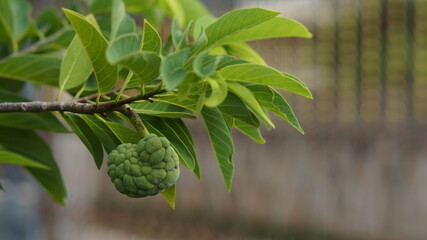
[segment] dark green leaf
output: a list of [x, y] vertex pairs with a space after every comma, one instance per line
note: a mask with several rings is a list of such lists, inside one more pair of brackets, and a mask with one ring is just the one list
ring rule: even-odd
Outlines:
[[127, 127], [115, 122], [113, 122], [107, 121], [109, 122], [105, 122], [105, 123], [108, 127], [116, 136], [122, 143], [132, 143], [136, 144], [141, 138], [137, 131], [131, 128]]
[[98, 138], [92, 130], [86, 123], [85, 121], [76, 114], [64, 113], [63, 116], [66, 121], [71, 128], [83, 143], [92, 155], [94, 159], [96, 165], [99, 170], [102, 166], [103, 158], [103, 151], [102, 146]]
[[106, 125], [95, 117], [91, 115], [81, 115], [84, 121], [85, 121], [95, 134], [102, 144], [107, 153], [109, 153], [117, 147], [117, 146], [121, 144], [120, 140], [116, 137]]
[[16, 129], [12, 128], [0, 127], [0, 144], [7, 150], [14, 152], [38, 162], [50, 168], [49, 170], [27, 167], [28, 170], [46, 190], [56, 203], [63, 204], [66, 196], [66, 192], [61, 175], [60, 171], [48, 146], [37, 134], [32, 131]]
[[258, 120], [254, 114], [246, 107], [244, 103], [239, 97], [232, 93], [228, 93], [227, 97], [224, 101], [224, 102], [219, 105], [218, 108], [222, 113], [230, 117], [241, 121], [258, 128], [260, 125]]
[[228, 86], [230, 90], [240, 98], [242, 99], [242, 101], [246, 103], [250, 109], [252, 109], [254, 113], [258, 116], [270, 127], [274, 128], [274, 125], [270, 118], [264, 111], [251, 91], [245, 87], [238, 83], [234, 82], [228, 82]]
[[161, 117], [176, 118], [186, 117], [191, 118], [195, 118], [195, 117], [192, 112], [184, 108], [182, 108], [178, 106], [162, 102], [157, 102], [157, 101], [152, 103], [148, 101], [143, 101], [145, 102], [131, 104], [133, 105], [132, 106], [135, 110], [137, 113], [155, 116]]
[[281, 94], [276, 91], [270, 87], [256, 84], [246, 84], [246, 87], [251, 90], [260, 104], [285, 120], [294, 127], [300, 132], [304, 134], [304, 132], [299, 123], [290, 105], [286, 101]]
[[[26, 129], [34, 129], [47, 131], [58, 132], [69, 132], [58, 120], [52, 113], [48, 112], [42, 112], [38, 113], [0, 113], [0, 125], [5, 126]], [[30, 101], [19, 96], [4, 90], [0, 90], [0, 102], [25, 102]]]
[[162, 75], [165, 83], [166, 88], [170, 91], [179, 85], [186, 77], [187, 71], [184, 66], [189, 56], [189, 48], [182, 50], [171, 55], [166, 57], [163, 62], [160, 69]]
[[218, 109], [214, 108], [204, 107], [202, 111], [202, 115], [207, 128], [208, 134], [212, 144], [222, 176], [228, 191], [231, 191], [233, 172], [233, 167], [232, 158], [234, 151], [233, 140], [230, 132], [226, 122]]

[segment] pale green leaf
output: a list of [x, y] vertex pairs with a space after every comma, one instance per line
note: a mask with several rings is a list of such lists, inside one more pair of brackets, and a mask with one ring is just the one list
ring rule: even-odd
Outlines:
[[54, 86], [58, 86], [58, 81], [60, 68], [61, 64], [61, 60], [58, 56], [48, 55], [22, 55], [24, 56], [9, 57], [0, 62], [0, 78], [6, 78], [18, 80], [23, 81], [28, 81], [39, 84], [44, 84]]
[[170, 187], [164, 190], [162, 193], [163, 196], [167, 202], [171, 207], [173, 209], [175, 209], [176, 190], [176, 185], [175, 184]]
[[0, 150], [0, 163], [3, 164], [11, 164], [24, 166], [29, 167], [44, 169], [49, 169], [49, 167], [38, 162], [21, 155], [16, 153], [5, 150]]
[[207, 8], [203, 5], [201, 1], [197, 0], [178, 0], [180, 1], [172, 0], [162, 0], [160, 5], [167, 14], [177, 19], [181, 28], [186, 26], [192, 21], [204, 16], [209, 16], [210, 14]]
[[13, 13], [13, 31], [15, 39], [18, 41], [22, 39], [30, 26], [30, 19], [31, 7], [29, 3], [25, 0], [9, 0], [11, 4], [11, 8]]
[[194, 38], [197, 39], [201, 36], [202, 32], [211, 24], [217, 20], [218, 19], [214, 17], [209, 15], [208, 16], [204, 16], [199, 18], [194, 22], [193, 29], [192, 33]]
[[142, 50], [145, 51], [151, 51], [160, 54], [161, 49], [162, 45], [162, 42], [159, 34], [153, 26], [145, 19], [144, 22], [143, 37]]
[[113, 88], [115, 84], [117, 79], [118, 73], [117, 67], [109, 64], [105, 56], [105, 53], [108, 46], [108, 42], [97, 28], [87, 19], [82, 15], [70, 10], [64, 9], [65, 14], [70, 21], [91, 61], [94, 72], [97, 80], [99, 93], [103, 93], [107, 92]]
[[304, 25], [292, 19], [284, 17], [275, 17], [258, 25], [252, 27], [220, 41], [219, 44], [225, 44], [235, 42], [239, 42], [256, 40], [263, 39], [285, 37], [294, 37], [311, 38], [312, 35]]
[[234, 82], [228, 82], [228, 88], [235, 94], [243, 100], [266, 124], [271, 127], [274, 128], [274, 124], [273, 123], [269, 117], [264, 111], [251, 91], [238, 83]]
[[70, 127], [83, 143], [89, 151], [93, 157], [96, 165], [99, 170], [102, 166], [103, 158], [103, 149], [101, 144], [98, 138], [92, 130], [82, 118], [75, 114], [65, 113], [62, 115]]
[[27, 169], [30, 173], [43, 187], [47, 191], [54, 201], [60, 204], [64, 204], [64, 199], [67, 195], [60, 171], [54, 158], [48, 146], [43, 139], [39, 137], [36, 133], [32, 131], [16, 129], [7, 127], [0, 127], [0, 145], [2, 145], [4, 149], [14, 152], [48, 167], [48, 170], [36, 168], [27, 167]]
[[76, 36], [71, 43], [68, 48], [61, 63], [61, 67], [59, 81], [59, 90], [58, 97], [62, 91], [76, 87], [84, 83], [89, 77], [93, 70], [92, 67], [91, 62], [79, 38]]
[[220, 104], [224, 101], [227, 96], [228, 90], [227, 85], [227, 81], [226, 83], [225, 79], [218, 75], [211, 77], [207, 78], [207, 82], [210, 86], [210, 95], [204, 100], [204, 104], [209, 107], [214, 107]]
[[201, 112], [206, 126], [211, 143], [213, 147], [222, 176], [228, 191], [231, 191], [233, 172], [233, 167], [232, 158], [234, 151], [233, 140], [229, 129], [222, 115], [218, 109], [214, 108], [204, 107]]
[[280, 13], [264, 9], [258, 8], [248, 8], [246, 9], [239, 9], [228, 12], [213, 23], [209, 25], [206, 30], [206, 34], [208, 38], [208, 46], [216, 46], [221, 45], [234, 35], [239, 33], [246, 29], [250, 28], [268, 20], [271, 19]]
[[110, 39], [115, 39], [116, 36], [120, 26], [122, 22], [126, 16], [126, 11], [124, 3], [123, 4], [122, 0], [112, 0], [111, 17], [111, 28]]
[[238, 64], [236, 65], [227, 66], [219, 71], [219, 72], [226, 80], [231, 81], [238, 81], [251, 83], [255, 83], [283, 89], [303, 96], [311, 99], [312, 95], [305, 84], [303, 82], [291, 75], [283, 73], [271, 67], [255, 64]]
[[243, 60], [253, 63], [261, 65], [267, 65], [263, 58], [248, 44], [244, 42], [240, 42], [236, 43], [230, 43], [222, 47], [224, 47], [225, 48], [229, 55], [236, 56]]

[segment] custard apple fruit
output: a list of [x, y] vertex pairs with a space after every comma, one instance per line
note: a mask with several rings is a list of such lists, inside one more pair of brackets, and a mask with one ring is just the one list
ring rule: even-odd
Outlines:
[[148, 196], [157, 194], [176, 183], [180, 173], [178, 156], [166, 138], [158, 136], [154, 134], [150, 134], [141, 139], [137, 144], [125, 143], [120, 145], [110, 153], [107, 161], [108, 169], [108, 174], [118, 191], [130, 197], [136, 198]]

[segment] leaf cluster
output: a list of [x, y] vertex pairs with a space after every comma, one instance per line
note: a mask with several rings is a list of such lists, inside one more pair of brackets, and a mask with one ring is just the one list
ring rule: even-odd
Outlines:
[[[276, 88], [308, 98], [312, 96], [306, 85], [296, 77], [268, 66], [263, 58], [246, 42], [256, 40], [281, 37], [295, 37], [310, 38], [311, 34], [300, 22], [281, 16], [277, 12], [259, 8], [236, 9], [216, 19], [198, 0], [150, 0], [146, 1], [124, 0], [103, 1], [99, 0], [89, 0], [65, 10], [60, 14], [52, 9], [44, 9], [35, 20], [30, 18], [30, 6], [26, 0], [0, 0], [0, 102], [14, 102], [31, 101], [18, 96], [24, 83], [53, 86], [59, 89], [57, 99], [65, 92], [75, 98], [96, 94], [96, 99], [88, 99], [88, 103], [97, 104], [104, 101], [118, 100], [156, 90], [162, 91], [148, 100], [132, 102], [131, 106], [139, 115], [148, 131], [169, 139], [184, 166], [201, 179], [201, 171], [191, 134], [182, 118], [203, 118], [227, 191], [231, 189], [234, 168], [232, 159], [234, 151], [231, 129], [235, 128], [258, 143], [264, 143], [260, 129], [263, 125], [268, 129], [275, 128], [268, 112], [278, 115], [303, 134], [302, 129], [292, 109], [283, 96]], [[121, 143], [136, 143], [141, 137], [128, 117], [119, 112], [109, 112], [91, 115], [68, 112], [54, 113], [45, 112], [41, 113], [10, 113], [0, 114], [0, 163], [22, 165], [36, 178], [57, 203], [63, 203], [66, 193], [60, 172], [48, 146], [35, 131], [68, 132], [55, 115], [61, 116], [94, 157], [96, 167], [101, 168], [104, 157], [104, 149], [108, 153]], [[163, 193], [170, 204], [174, 205], [175, 191], [175, 185]], [[159, 28], [169, 29], [170, 34], [160, 34]]]

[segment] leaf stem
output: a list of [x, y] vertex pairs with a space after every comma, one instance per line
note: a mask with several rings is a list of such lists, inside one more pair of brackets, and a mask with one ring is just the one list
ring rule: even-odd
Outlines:
[[115, 101], [117, 102], [120, 98], [121, 98], [122, 94], [126, 88], [128, 84], [133, 76], [134, 75], [132, 71], [129, 71], [129, 72], [126, 78], [124, 83], [123, 84], [121, 89], [117, 96]]
[[141, 119], [134, 109], [128, 104], [121, 106], [120, 111], [121, 112], [127, 116], [131, 121], [134, 126], [142, 138], [148, 135], [149, 133]]

